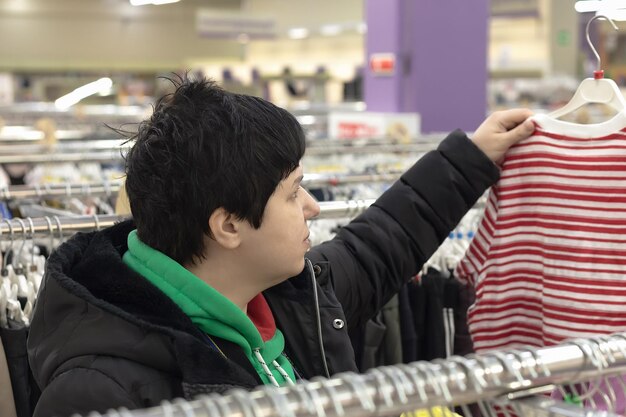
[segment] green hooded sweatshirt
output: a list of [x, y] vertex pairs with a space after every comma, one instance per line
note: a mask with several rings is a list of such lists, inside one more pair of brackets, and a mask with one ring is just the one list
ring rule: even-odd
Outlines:
[[[284, 349], [284, 338], [281, 332], [273, 326], [274, 333], [266, 336], [265, 340], [251, 319], [242, 310], [216, 290], [172, 259], [142, 242], [134, 229], [128, 236], [128, 250], [123, 257], [124, 263], [136, 272], [144, 277], [169, 297], [192, 321], [200, 329], [208, 335], [224, 339], [240, 346], [265, 385], [272, 385], [272, 381], [266, 374], [255, 351], [261, 355], [278, 384], [283, 385], [288, 382], [272, 363], [275, 359], [294, 382], [295, 380], [294, 372], [290, 362], [282, 353]], [[259, 305], [258, 299], [254, 304]], [[262, 303], [266, 305], [263, 298]]]

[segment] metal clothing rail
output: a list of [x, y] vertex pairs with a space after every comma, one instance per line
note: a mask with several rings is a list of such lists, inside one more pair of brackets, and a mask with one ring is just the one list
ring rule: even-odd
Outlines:
[[82, 197], [87, 196], [110, 196], [118, 193], [122, 183], [121, 181], [112, 181], [108, 182], [104, 182], [47, 184], [30, 186], [24, 185], [20, 185], [5, 187], [0, 187], [0, 199], [5, 200], [36, 199], [46, 199], [78, 196]]
[[0, 164], [25, 163], [49, 163], [72, 162], [119, 162], [123, 160], [122, 151], [119, 147], [118, 149], [112, 149], [107, 151], [89, 152], [61, 153], [45, 153], [37, 154], [15, 155], [0, 155]]
[[318, 203], [320, 207], [320, 214], [313, 219], [316, 219], [350, 218], [354, 217], [365, 211], [368, 207], [376, 201], [375, 199], [367, 199], [365, 200], [332, 201]]
[[307, 146], [305, 153], [305, 157], [308, 156], [327, 155], [332, 154], [365, 154], [388, 153], [425, 153], [437, 148], [438, 143], [414, 143], [412, 144], [395, 144], [373, 145], [360, 145], [349, 146], [348, 144], [336, 146], [325, 146], [321, 145], [313, 146]]
[[[550, 392], [556, 384], [566, 384], [589, 380], [604, 375], [613, 375], [626, 370], [626, 334], [618, 334], [590, 339], [578, 339], [552, 347], [520, 349], [468, 357], [453, 357], [448, 359], [375, 368], [362, 375], [349, 373], [280, 388], [262, 387], [250, 392], [239, 389], [232, 390], [224, 396], [213, 394], [190, 401], [181, 400], [166, 402], [159, 407], [135, 411], [122, 410], [106, 412], [106, 417], [362, 417], [394, 416], [409, 410], [427, 410], [436, 406], [461, 406], [466, 417], [472, 417], [471, 410], [465, 405], [478, 402], [483, 416], [497, 415], [486, 404], [500, 406], [500, 413], [511, 416], [505, 407], [511, 407], [513, 411], [534, 410], [545, 407], [551, 415], [566, 416], [615, 416], [613, 410], [602, 411], [575, 407], [553, 401], [543, 406], [540, 401], [528, 399], [538, 392]], [[92, 412], [87, 417], [100, 417], [100, 413]]]
[[[27, 185], [20, 185], [4, 187], [0, 187], [0, 199], [5, 200], [34, 199], [41, 199], [80, 196], [103, 195], [109, 196], [114, 193], [118, 192], [123, 182], [120, 179], [107, 182], [73, 183], [64, 183], [35, 185], [31, 186]], [[302, 185], [308, 188], [334, 186], [348, 184], [384, 182], [392, 182], [396, 180], [401, 176], [402, 172], [392, 172], [383, 174], [342, 174], [338, 175], [320, 174], [305, 174]]]
[[[30, 142], [42, 140], [44, 139], [44, 134], [41, 130], [31, 127], [18, 125], [8, 126], [5, 125], [0, 131], [0, 142], [4, 148], [5, 147], [14, 146], [4, 144], [13, 142], [18, 143]], [[55, 136], [57, 140], [81, 140], [93, 133], [87, 129], [57, 129], [55, 132]]]
[[[19, 154], [9, 150], [4, 153], [0, 154], [0, 164], [21, 163], [88, 162], [86, 161], [94, 162], [121, 161], [125, 152], [129, 147], [117, 146], [108, 147], [104, 146], [93, 151], [57, 152], [51, 152], [43, 147], [38, 147], [33, 153]], [[420, 154], [435, 149], [436, 146], [428, 144], [414, 144], [410, 145], [394, 145], [352, 146], [308, 147], [305, 153], [305, 157], [310, 156], [341, 154], [374, 154], [381, 153]], [[82, 145], [68, 145], [69, 148], [78, 149]]]
[[[43, 234], [61, 236], [81, 231], [92, 231], [111, 226], [128, 217], [115, 215], [95, 215], [91, 216], [54, 216], [20, 219], [22, 218], [6, 219], [0, 220], [0, 241], [6, 241], [26, 239]], [[320, 219], [354, 217], [363, 211], [376, 200], [372, 199], [340, 202], [324, 202], [320, 203], [321, 210], [320, 215], [315, 219]]]
[[41, 235], [62, 237], [77, 232], [99, 230], [103, 228], [109, 227], [120, 221], [125, 219], [125, 216], [111, 215], [94, 215], [92, 216], [51, 216], [32, 218], [23, 218], [6, 219], [0, 220], [0, 241], [14, 241], [26, 239]]
[[[321, 138], [311, 139], [307, 142], [307, 146], [361, 146], [365, 144], [370, 145], [407, 144], [417, 144], [421, 143], [430, 144], [439, 144], [447, 135], [447, 133], [435, 133], [431, 134], [421, 134], [415, 137], [412, 137], [402, 141], [388, 136], [375, 136], [352, 138], [335, 139], [327, 138]], [[472, 133], [468, 132], [468, 136]]]
[[308, 188], [330, 186], [335, 186], [347, 184], [386, 182], [393, 182], [399, 178], [402, 174], [402, 171], [377, 174], [341, 174], [337, 175], [331, 174], [305, 174], [302, 183], [303, 186]]
[[52, 147], [47, 147], [46, 145], [35, 143], [23, 143], [7, 145], [5, 144], [0, 144], [0, 155], [22, 155], [53, 152], [58, 153], [85, 152], [106, 151], [119, 153], [128, 150], [131, 145], [127, 144], [125, 140], [117, 139], [101, 139], [99, 140], [93, 140], [73, 142], [64, 142], [58, 143]]

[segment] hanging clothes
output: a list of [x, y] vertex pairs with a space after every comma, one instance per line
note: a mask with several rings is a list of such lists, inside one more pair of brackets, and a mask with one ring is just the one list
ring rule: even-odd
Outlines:
[[[454, 318], [458, 300], [459, 282], [434, 269], [429, 267], [428, 272], [412, 282], [408, 284], [408, 297], [413, 313], [413, 320], [415, 328], [416, 344], [415, 360], [431, 360], [439, 358], [445, 358], [455, 354], [454, 346], [456, 323]], [[414, 335], [409, 332], [410, 338]]]
[[40, 394], [39, 388], [33, 378], [27, 356], [27, 339], [32, 310], [41, 281], [45, 260], [42, 256], [36, 255], [41, 250], [31, 242], [24, 241], [18, 246], [11, 245], [0, 258], [4, 260], [0, 273], [0, 416], [31, 417]]
[[476, 292], [476, 302], [470, 309], [468, 319], [475, 350], [479, 352], [519, 347], [523, 345], [540, 346], [552, 345], [567, 338], [586, 337], [626, 330], [626, 200], [626, 113], [620, 113], [612, 119], [602, 124], [581, 125], [560, 121], [541, 115], [535, 117], [536, 131], [534, 135], [511, 148], [504, 161], [500, 181], [491, 189], [485, 213], [472, 244], [455, 271], [459, 278], [474, 285]]
[[362, 352], [357, 363], [361, 372], [375, 367], [387, 365], [395, 365], [403, 362], [403, 354], [401, 338], [402, 336], [400, 324], [399, 307], [398, 295], [394, 295], [390, 300], [375, 317], [371, 319], [366, 323], [364, 328]]
[[454, 326], [455, 326], [453, 351], [454, 355], [464, 356], [474, 352], [474, 349], [468, 325], [468, 319], [467, 314], [468, 310], [475, 301], [475, 292], [473, 286], [466, 284], [464, 284], [457, 280], [454, 280], [458, 286], [457, 290], [456, 307], [454, 310]]
[[413, 318], [412, 307], [410, 302], [408, 285], [407, 283], [398, 294], [401, 339], [403, 356], [402, 361], [404, 363], [410, 363], [418, 360], [417, 355], [417, 335], [415, 325]]

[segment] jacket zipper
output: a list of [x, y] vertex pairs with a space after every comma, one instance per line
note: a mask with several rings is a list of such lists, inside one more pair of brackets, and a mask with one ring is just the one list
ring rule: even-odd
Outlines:
[[319, 347], [325, 374], [326, 378], [330, 378], [330, 375], [324, 349], [322, 332], [321, 319], [318, 294], [317, 289], [317, 284], [311, 261], [305, 257], [305, 262], [311, 279], [313, 291], [314, 299], [314, 304], [316, 316], [316, 320], [318, 337]]

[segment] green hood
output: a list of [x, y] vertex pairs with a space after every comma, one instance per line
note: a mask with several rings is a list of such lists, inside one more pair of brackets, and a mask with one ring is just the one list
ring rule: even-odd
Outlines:
[[275, 359], [295, 382], [294, 372], [290, 363], [282, 353], [284, 349], [284, 339], [282, 333], [277, 328], [272, 338], [264, 342], [256, 326], [242, 310], [216, 290], [169, 257], [143, 243], [135, 230], [128, 235], [128, 250], [123, 257], [123, 262], [136, 272], [144, 277], [174, 301], [196, 326], [208, 335], [231, 341], [241, 347], [264, 383], [271, 386], [271, 382], [253, 351], [258, 350], [278, 383], [282, 385], [286, 383], [285, 379], [272, 364]]

